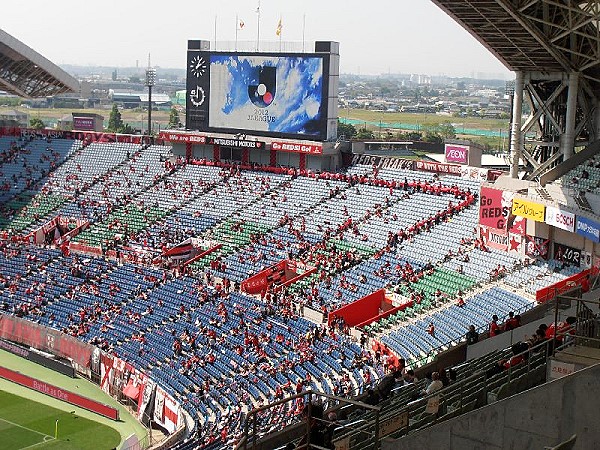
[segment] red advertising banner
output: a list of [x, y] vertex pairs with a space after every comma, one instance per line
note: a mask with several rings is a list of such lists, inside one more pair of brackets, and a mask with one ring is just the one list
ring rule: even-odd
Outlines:
[[92, 353], [94, 348], [92, 345], [82, 342], [71, 336], [64, 334], [57, 330], [51, 329], [17, 317], [0, 314], [0, 337], [19, 343], [27, 345], [46, 352], [66, 358], [70, 358], [80, 366], [89, 368]]
[[315, 269], [304, 265], [305, 272], [298, 275], [299, 264], [293, 261], [283, 260], [276, 264], [248, 278], [241, 283], [241, 289], [250, 294], [256, 294], [266, 290], [270, 285], [280, 285], [285, 286], [294, 282], [306, 276], [310, 273], [314, 273]]
[[480, 235], [486, 247], [493, 248], [502, 251], [508, 251], [509, 241], [508, 232], [502, 229], [498, 229], [482, 226], [480, 226]]
[[115, 142], [141, 144], [146, 137], [139, 135], [130, 135], [88, 131], [69, 131], [45, 129], [38, 130], [36, 129], [4, 128], [2, 131], [3, 135], [19, 136], [25, 138], [39, 138], [62, 139], [72, 139], [81, 140], [87, 142]]
[[102, 255], [102, 250], [100, 247], [90, 246], [77, 242], [72, 242], [68, 245], [71, 251], [85, 253], [100, 256]]
[[527, 223], [527, 219], [523, 217], [519, 216], [515, 216], [511, 215], [509, 218], [509, 232], [515, 234], [522, 236], [526, 235]]
[[461, 166], [457, 165], [437, 163], [438, 162], [422, 161], [420, 160], [415, 162], [415, 169], [417, 170], [431, 172], [446, 174], [452, 175], [461, 176]]
[[510, 231], [508, 240], [509, 244], [508, 252], [512, 254], [521, 255], [524, 253], [523, 236], [519, 234], [515, 234]]
[[550, 300], [563, 293], [581, 286], [582, 280], [590, 274], [596, 273], [598, 269], [589, 269], [581, 272], [547, 287], [541, 289], [536, 292], [536, 300], [541, 303]]
[[159, 139], [170, 142], [179, 143], [187, 143], [206, 144], [207, 140], [206, 136], [196, 134], [180, 133], [168, 132], [164, 131], [159, 133]]
[[506, 229], [509, 216], [511, 212], [512, 200], [512, 194], [513, 193], [481, 186], [480, 202], [479, 221], [480, 225], [497, 229]]
[[45, 382], [11, 370], [0, 366], [0, 377], [28, 388], [42, 393], [57, 399], [83, 408], [113, 420], [119, 420], [119, 414], [118, 410], [112, 407], [63, 389]]
[[276, 151], [291, 152], [299, 153], [316, 154], [323, 154], [323, 148], [321, 144], [314, 144], [286, 142], [273, 141], [271, 144], [271, 149]]
[[447, 162], [452, 163], [467, 164], [468, 160], [468, 156], [469, 148], [468, 146], [452, 144], [445, 144], [445, 157]]

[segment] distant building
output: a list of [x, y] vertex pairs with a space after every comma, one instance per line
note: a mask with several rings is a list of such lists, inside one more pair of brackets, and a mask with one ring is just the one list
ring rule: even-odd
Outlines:
[[11, 126], [28, 127], [29, 123], [29, 117], [27, 113], [22, 112], [15, 110], [6, 110], [0, 109], [0, 126]]
[[[109, 95], [113, 102], [126, 108], [132, 108], [147, 107], [148, 101], [148, 93], [140, 93], [120, 92], [112, 91]], [[154, 93], [152, 95], [152, 103], [153, 107], [167, 107], [171, 106], [171, 99], [168, 94]]]

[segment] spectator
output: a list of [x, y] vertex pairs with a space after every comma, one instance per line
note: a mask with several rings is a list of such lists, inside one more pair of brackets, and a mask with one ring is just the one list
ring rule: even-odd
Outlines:
[[514, 316], [514, 312], [510, 311], [507, 316], [509, 316], [504, 325], [504, 331], [509, 331], [514, 329], [518, 327], [519, 325], [519, 320]]
[[492, 317], [492, 321], [489, 326], [489, 336], [492, 337], [496, 336], [502, 332], [501, 328], [498, 324], [498, 317], [495, 313]]
[[474, 325], [470, 325], [468, 331], [466, 335], [467, 345], [472, 345], [478, 342], [479, 338], [479, 334], [476, 330]]
[[434, 322], [430, 322], [430, 323], [427, 329], [428, 334], [429, 334], [433, 337], [435, 337], [435, 327], [433, 323]]
[[574, 325], [577, 320], [575, 316], [570, 316], [564, 321], [560, 321], [556, 324], [554, 323], [550, 324], [546, 330], [546, 339], [554, 339], [555, 332], [556, 330], [556, 341], [558, 345], [562, 344], [564, 339], [567, 334], [574, 334]]
[[367, 404], [372, 406], [376, 406], [379, 402], [379, 397], [372, 388], [367, 391], [367, 396], [364, 401]]
[[511, 350], [513, 355], [510, 359], [506, 360], [504, 359], [497, 361], [497, 363], [486, 371], [486, 376], [489, 378], [505, 370], [507, 370], [521, 363], [526, 359], [527, 355], [528, 345], [522, 342], [517, 342], [511, 346]]
[[438, 391], [443, 388], [443, 382], [440, 380], [440, 376], [439, 372], [433, 372], [431, 375], [431, 382], [428, 386], [424, 392], [424, 395], [429, 395], [434, 393]]
[[407, 384], [416, 383], [418, 380], [415, 375], [414, 371], [411, 369], [409, 369], [404, 373], [403, 378], [405, 383]]

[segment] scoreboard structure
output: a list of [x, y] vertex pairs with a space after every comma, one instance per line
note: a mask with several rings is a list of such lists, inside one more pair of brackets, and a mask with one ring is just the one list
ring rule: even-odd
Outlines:
[[331, 141], [337, 138], [339, 70], [339, 43], [328, 41], [316, 41], [314, 53], [219, 52], [210, 50], [210, 41], [191, 39], [188, 43], [187, 58], [186, 108], [186, 130], [208, 133], [224, 133], [232, 135], [248, 135], [272, 138], [315, 141]]

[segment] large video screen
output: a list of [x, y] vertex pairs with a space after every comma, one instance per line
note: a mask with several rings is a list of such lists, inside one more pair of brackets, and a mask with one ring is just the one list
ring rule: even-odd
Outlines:
[[327, 118], [324, 99], [324, 57], [303, 55], [276, 56], [264, 55], [224, 54], [211, 54], [209, 67], [210, 77], [208, 125], [212, 129], [222, 129], [245, 130], [262, 134], [301, 135], [319, 138], [325, 133]]

